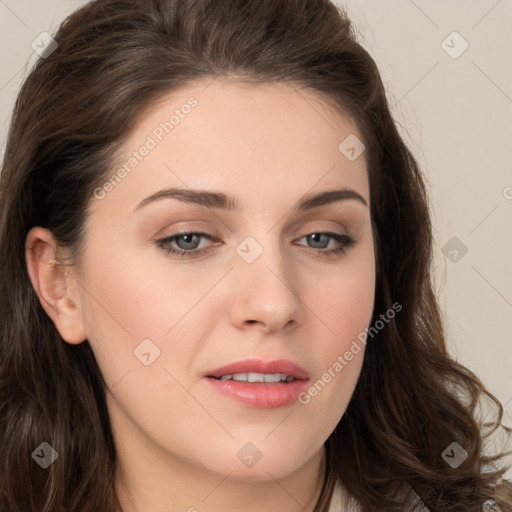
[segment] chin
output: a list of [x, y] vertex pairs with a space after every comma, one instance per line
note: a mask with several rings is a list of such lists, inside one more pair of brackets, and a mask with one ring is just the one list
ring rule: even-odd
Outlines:
[[229, 473], [229, 479], [238, 481], [259, 482], [286, 478], [300, 469], [310, 458], [305, 451], [304, 444], [285, 445], [281, 440], [277, 443], [272, 443], [267, 440], [256, 441], [252, 443], [249, 441], [241, 442], [237, 440], [234, 448], [229, 449], [222, 453], [212, 454], [216, 464], [212, 469], [224, 477]]
[[300, 469], [300, 466], [290, 465], [289, 463], [271, 464], [264, 465], [261, 459], [256, 465], [251, 468], [237, 467], [230, 465], [226, 465], [226, 472], [221, 476], [225, 476], [229, 473], [229, 479], [235, 481], [251, 483], [260, 482], [265, 482], [283, 479], [291, 475]]

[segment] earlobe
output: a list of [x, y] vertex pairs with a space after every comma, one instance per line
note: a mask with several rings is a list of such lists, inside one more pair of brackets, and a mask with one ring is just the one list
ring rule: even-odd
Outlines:
[[82, 304], [79, 292], [79, 286], [74, 277], [71, 268], [64, 265], [58, 259], [58, 245], [52, 233], [47, 229], [39, 227], [33, 227], [26, 236], [25, 255], [28, 273], [33, 287], [44, 310], [52, 320], [63, 339], [72, 344], [79, 344], [87, 339], [81, 308]]

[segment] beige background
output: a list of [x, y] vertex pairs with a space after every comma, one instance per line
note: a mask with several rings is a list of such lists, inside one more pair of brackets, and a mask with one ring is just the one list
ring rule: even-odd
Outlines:
[[[383, 76], [397, 123], [424, 170], [430, 184], [436, 247], [436, 282], [440, 302], [445, 318], [448, 341], [452, 354], [476, 373], [505, 406], [509, 422], [512, 426], [512, 256], [512, 140], [512, 69], [510, 65], [512, 8], [512, 0], [387, 0], [339, 0], [339, 4], [345, 6], [360, 34], [361, 41], [375, 58]], [[43, 31], [53, 33], [66, 14], [87, 2], [66, 0], [0, 0], [0, 42], [3, 50], [0, 68], [0, 150], [3, 155], [10, 113], [21, 82], [37, 56], [31, 48], [31, 42]], [[467, 254], [445, 245], [455, 236], [467, 247]], [[463, 48], [464, 40], [469, 44], [467, 50], [455, 59], [448, 55]], [[450, 36], [456, 30], [463, 39]]]

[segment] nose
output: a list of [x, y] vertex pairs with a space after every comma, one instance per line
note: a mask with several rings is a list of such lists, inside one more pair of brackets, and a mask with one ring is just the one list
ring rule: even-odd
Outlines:
[[253, 263], [248, 263], [240, 259], [236, 264], [232, 277], [235, 282], [230, 314], [232, 324], [241, 329], [254, 328], [262, 331], [268, 334], [277, 332], [282, 329], [290, 329], [302, 322], [304, 306], [300, 296], [300, 281], [290, 264], [285, 261], [279, 251], [275, 251], [271, 254], [269, 250], [265, 250]]

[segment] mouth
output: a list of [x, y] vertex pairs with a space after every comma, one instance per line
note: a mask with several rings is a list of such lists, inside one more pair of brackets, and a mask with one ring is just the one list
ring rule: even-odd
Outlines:
[[291, 382], [297, 379], [293, 376], [282, 373], [268, 374], [251, 372], [247, 373], [227, 374], [222, 376], [218, 378], [218, 380], [225, 381], [231, 380], [239, 382], [262, 383], [266, 384], [270, 383], [273, 384], [283, 382]]
[[204, 376], [210, 387], [222, 395], [252, 408], [269, 409], [281, 407], [289, 405], [297, 400], [298, 396], [307, 386], [309, 379], [307, 372], [300, 366], [290, 361], [285, 360], [267, 361], [251, 359], [230, 364], [209, 372]]
[[288, 360], [280, 360], [266, 361], [258, 359], [248, 359], [226, 365], [211, 371], [205, 375], [208, 377], [225, 380], [230, 380], [257, 383], [273, 383], [286, 381], [290, 382], [294, 380], [307, 380], [309, 376], [305, 369], [293, 362]]

